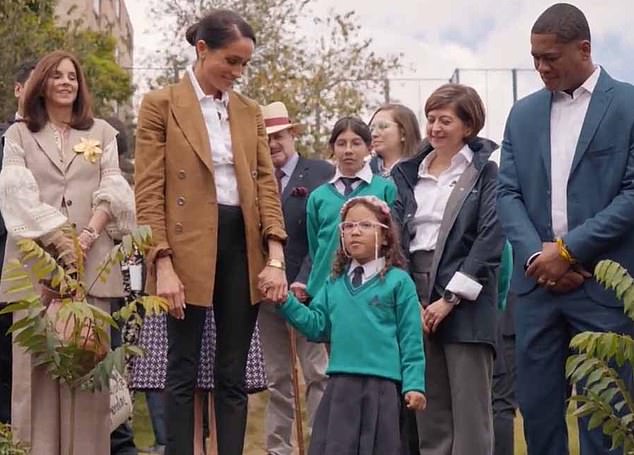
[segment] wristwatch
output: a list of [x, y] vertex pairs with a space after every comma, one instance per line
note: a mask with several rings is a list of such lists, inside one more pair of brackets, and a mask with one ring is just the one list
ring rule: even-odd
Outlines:
[[450, 291], [446, 290], [445, 290], [443, 294], [443, 299], [447, 302], [453, 305], [457, 305], [460, 303], [461, 299], [458, 295]]

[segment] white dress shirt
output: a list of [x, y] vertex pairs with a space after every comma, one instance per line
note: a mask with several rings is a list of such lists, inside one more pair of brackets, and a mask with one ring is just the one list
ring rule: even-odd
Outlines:
[[200, 86], [191, 66], [186, 69], [195, 91], [196, 96], [199, 101], [207, 129], [214, 171], [214, 178], [216, 187], [217, 203], [224, 205], [239, 206], [240, 202], [235, 171], [230, 127], [227, 108], [229, 100], [228, 93], [224, 91], [220, 100], [211, 95], [206, 95]]
[[294, 153], [281, 168], [284, 173], [283, 177], [280, 180], [282, 191], [284, 191], [290, 180], [290, 178], [295, 170], [299, 160], [299, 155], [296, 153]]
[[378, 259], [370, 261], [364, 264], [360, 264], [359, 262], [354, 259], [352, 260], [348, 270], [348, 274], [351, 281], [352, 280], [355, 269], [360, 266], [363, 268], [362, 280], [362, 284], [363, 284], [372, 278], [383, 270], [385, 266], [385, 257], [379, 257]]
[[564, 92], [553, 92], [550, 121], [551, 167], [551, 204], [552, 226], [555, 237], [560, 238], [568, 232], [567, 200], [567, 191], [568, 181], [578, 141], [592, 95], [600, 75], [600, 67], [597, 67], [590, 77], [578, 88], [573, 92], [572, 96]]
[[450, 166], [437, 177], [428, 173], [429, 166], [436, 155], [436, 151], [432, 151], [424, 158], [419, 167], [418, 180], [414, 189], [414, 194], [417, 205], [417, 209], [413, 221], [415, 229], [415, 235], [410, 244], [410, 252], [421, 251], [431, 251], [435, 250], [446, 205], [453, 189], [463, 172], [467, 169], [473, 158], [473, 152], [466, 144], [452, 159]]
[[343, 195], [345, 191], [345, 187], [344, 183], [340, 180], [342, 176], [343, 177], [356, 177], [360, 179], [360, 180], [353, 182], [352, 185], [353, 190], [356, 190], [363, 180], [364, 181], [369, 184], [372, 182], [373, 174], [369, 162], [366, 162], [362, 169], [353, 176], [344, 176], [340, 171], [338, 166], [337, 166], [334, 177], [328, 182], [333, 184], [338, 192]]

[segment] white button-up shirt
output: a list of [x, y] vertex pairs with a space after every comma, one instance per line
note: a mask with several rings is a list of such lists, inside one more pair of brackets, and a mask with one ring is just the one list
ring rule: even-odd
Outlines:
[[452, 159], [450, 166], [437, 177], [428, 173], [430, 164], [436, 155], [436, 151], [432, 151], [424, 158], [419, 167], [418, 180], [414, 189], [414, 195], [418, 206], [413, 221], [415, 229], [415, 235], [410, 244], [410, 252], [421, 251], [431, 251], [435, 250], [446, 205], [453, 189], [462, 174], [473, 160], [473, 151], [466, 144]]
[[214, 95], [205, 95], [193, 71], [193, 67], [188, 67], [187, 72], [193, 85], [196, 96], [199, 101], [207, 129], [214, 171], [214, 177], [216, 188], [217, 202], [223, 205], [240, 206], [240, 201], [234, 163], [231, 135], [228, 113], [228, 106], [229, 98], [227, 92], [223, 92], [220, 99], [215, 98]]
[[564, 92], [553, 92], [550, 121], [551, 169], [551, 210], [553, 232], [556, 237], [561, 237], [568, 232], [567, 199], [567, 191], [568, 181], [577, 145], [593, 92], [600, 76], [600, 67], [597, 67], [590, 77], [578, 88], [573, 92], [572, 96]]
[[284, 176], [280, 179], [281, 183], [282, 191], [286, 191], [285, 190], [295, 169], [297, 165], [299, 160], [299, 155], [296, 153], [294, 153], [280, 169], [284, 172]]
[[357, 260], [353, 259], [348, 270], [348, 274], [351, 281], [354, 274], [355, 269], [360, 266], [363, 268], [362, 281], [362, 285], [366, 282], [382, 271], [385, 267], [385, 257], [379, 257], [379, 258], [368, 262], [362, 265]]
[[336, 169], [335, 174], [329, 183], [333, 184], [338, 192], [343, 195], [345, 191], [345, 184], [341, 181], [341, 177], [356, 177], [360, 179], [360, 180], [353, 182], [352, 185], [353, 190], [356, 190], [363, 180], [364, 181], [369, 184], [372, 182], [373, 174], [368, 161], [367, 161], [362, 169], [353, 176], [344, 176], [340, 171], [338, 167]]

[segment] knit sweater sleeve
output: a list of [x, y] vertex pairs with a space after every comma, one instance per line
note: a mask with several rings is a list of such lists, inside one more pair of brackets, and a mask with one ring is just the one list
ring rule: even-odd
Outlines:
[[318, 246], [318, 234], [319, 230], [318, 213], [318, 209], [316, 199], [320, 188], [312, 192], [309, 197], [307, 202], [306, 213], [307, 239], [308, 240], [309, 256], [313, 259]]
[[398, 340], [401, 359], [402, 389], [403, 394], [412, 391], [425, 392], [425, 360], [419, 302], [414, 283], [408, 275], [404, 273], [395, 289], [396, 295], [396, 316]]
[[397, 198], [397, 189], [395, 185], [392, 180], [388, 180], [386, 183], [385, 194], [385, 200], [388, 205], [392, 208], [393, 208], [396, 202]]
[[329, 341], [331, 324], [329, 311], [327, 286], [323, 286], [316, 296], [312, 300], [309, 306], [303, 304], [297, 300], [294, 296], [289, 294], [287, 301], [279, 308], [279, 312], [297, 329], [310, 341], [315, 342], [322, 342]]

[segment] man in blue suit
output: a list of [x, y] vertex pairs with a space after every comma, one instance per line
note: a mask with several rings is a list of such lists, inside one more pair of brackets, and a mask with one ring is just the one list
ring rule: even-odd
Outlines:
[[[607, 258], [617, 261], [630, 270], [634, 270], [634, 86], [613, 79], [592, 61], [589, 26], [583, 13], [570, 4], [556, 4], [547, 9], [537, 20], [531, 31], [531, 47], [535, 66], [546, 87], [516, 103], [508, 117], [502, 149], [498, 193], [498, 215], [516, 255], [512, 289], [519, 297], [516, 308], [517, 390], [529, 455], [568, 454], [565, 414], [569, 388], [565, 376], [565, 365], [571, 337], [582, 331], [609, 331], [634, 335], [634, 327], [612, 292], [605, 291], [589, 274], [598, 261]], [[581, 454], [608, 455], [610, 446], [598, 429], [589, 433], [586, 420], [582, 419], [580, 425]], [[625, 378], [631, 383], [631, 372]]]

